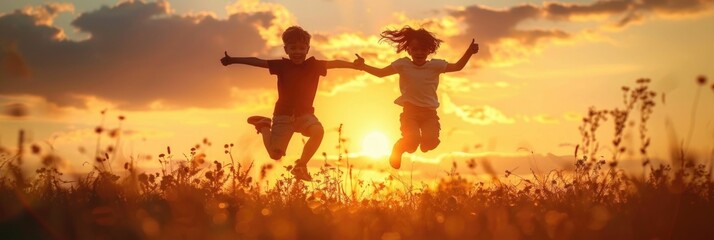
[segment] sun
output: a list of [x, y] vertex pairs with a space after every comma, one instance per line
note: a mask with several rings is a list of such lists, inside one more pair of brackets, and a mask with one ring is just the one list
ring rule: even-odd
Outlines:
[[372, 131], [365, 135], [362, 141], [362, 149], [361, 154], [374, 159], [383, 157], [388, 156], [391, 152], [391, 146], [390, 142], [388, 138], [384, 133], [377, 131]]

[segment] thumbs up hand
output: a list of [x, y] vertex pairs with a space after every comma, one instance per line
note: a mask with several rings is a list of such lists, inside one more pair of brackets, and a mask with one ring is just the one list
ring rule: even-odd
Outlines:
[[468, 48], [467, 52], [471, 54], [475, 54], [478, 53], [479, 49], [479, 47], [478, 43], [475, 43], [475, 39], [472, 39], [472, 41]]
[[363, 58], [357, 54], [354, 55], [357, 57], [353, 62], [353, 63], [357, 69], [361, 69], [365, 66], [365, 62], [364, 58]]
[[231, 64], [232, 63], [232, 59], [227, 53], [227, 51], [224, 51], [224, 57], [220, 59], [220, 60], [222, 64], [222, 65], [226, 66]]

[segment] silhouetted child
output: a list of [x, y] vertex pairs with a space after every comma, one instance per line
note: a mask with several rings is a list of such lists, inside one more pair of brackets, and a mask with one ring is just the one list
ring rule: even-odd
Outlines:
[[401, 163], [401, 157], [404, 152], [413, 153], [419, 145], [421, 150], [425, 152], [436, 148], [440, 142], [439, 137], [440, 125], [436, 110], [439, 106], [436, 92], [439, 82], [440, 73], [460, 71], [467, 63], [472, 55], [478, 52], [478, 46], [473, 40], [461, 59], [455, 63], [449, 63], [441, 59], [435, 59], [427, 60], [427, 57], [435, 52], [443, 41], [437, 38], [430, 32], [422, 28], [416, 30], [408, 26], [398, 30], [388, 30], [382, 32], [380, 41], [386, 40], [396, 45], [397, 53], [406, 51], [412, 59], [406, 57], [395, 60], [390, 65], [380, 69], [364, 64], [364, 59], [358, 55], [354, 63], [358, 68], [378, 77], [383, 77], [399, 73], [399, 83], [401, 95], [393, 102], [403, 107], [403, 111], [400, 115], [401, 131], [402, 138], [395, 143], [390, 158], [390, 165], [399, 170]]
[[339, 60], [327, 61], [317, 60], [313, 57], [306, 58], [310, 45], [311, 34], [297, 26], [291, 26], [282, 35], [285, 53], [290, 57], [276, 60], [265, 60], [254, 57], [231, 57], [225, 52], [221, 62], [224, 66], [232, 64], [244, 64], [269, 69], [270, 74], [277, 76], [278, 98], [274, 110], [272, 119], [261, 116], [252, 116], [247, 119], [248, 123], [254, 125], [258, 133], [262, 134], [264, 146], [272, 159], [278, 160], [285, 156], [285, 151], [294, 132], [298, 132], [309, 138], [305, 144], [301, 156], [296, 162], [291, 172], [297, 179], [311, 181], [311, 177], [307, 170], [306, 165], [320, 145], [324, 132], [323, 126], [314, 114], [313, 104], [320, 76], [326, 76], [327, 69], [334, 68], [355, 68], [353, 63]]

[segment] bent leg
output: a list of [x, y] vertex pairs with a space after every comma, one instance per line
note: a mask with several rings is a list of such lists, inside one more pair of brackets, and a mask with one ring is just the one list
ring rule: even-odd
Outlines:
[[395, 146], [404, 152], [412, 153], [415, 152], [419, 144], [420, 136], [419, 122], [417, 120], [412, 114], [404, 112], [405, 113], [400, 114], [400, 127], [402, 138], [398, 140], [395, 144]]
[[324, 127], [320, 124], [316, 124], [311, 126], [306, 130], [305, 135], [310, 138], [306, 142], [303, 148], [303, 151], [299, 160], [298, 161], [299, 164], [306, 164], [313, 157], [320, 145], [324, 135]]
[[[293, 118], [288, 116], [275, 116], [273, 120], [273, 125], [268, 139], [268, 144], [266, 144], [266, 148], [269, 154], [271, 159], [278, 160], [284, 156], [285, 156], [287, 147], [291, 139], [294, 132], [293, 122], [294, 122]], [[263, 134], [264, 138], [264, 142], [266, 141], [265, 134]]]
[[419, 127], [418, 123], [414, 117], [411, 113], [404, 112], [400, 114], [400, 127], [402, 138], [396, 141], [393, 147], [392, 152], [390, 156], [390, 164], [394, 169], [399, 169], [401, 165], [401, 157], [404, 152], [413, 153], [417, 149], [419, 142], [420, 137]]
[[440, 132], [440, 125], [438, 116], [434, 113], [433, 115], [429, 114], [421, 123], [420, 126], [421, 130], [420, 149], [423, 153], [434, 149], [440, 144], [439, 136]]
[[296, 119], [296, 129], [304, 136], [308, 137], [308, 139], [303, 147], [303, 151], [300, 158], [296, 163], [299, 164], [306, 165], [314, 155], [319, 147], [324, 136], [324, 129], [322, 125], [316, 117], [312, 114], [308, 114], [301, 116]]

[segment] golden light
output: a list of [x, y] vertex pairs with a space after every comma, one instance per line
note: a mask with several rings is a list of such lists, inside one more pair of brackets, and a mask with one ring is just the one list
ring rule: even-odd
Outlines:
[[391, 144], [388, 138], [384, 133], [378, 131], [374, 131], [365, 135], [362, 142], [362, 149], [361, 153], [363, 156], [367, 156], [371, 158], [379, 158], [387, 156], [391, 153]]

